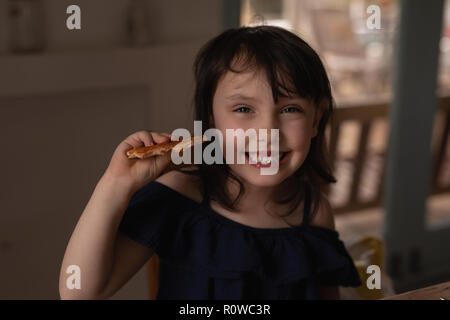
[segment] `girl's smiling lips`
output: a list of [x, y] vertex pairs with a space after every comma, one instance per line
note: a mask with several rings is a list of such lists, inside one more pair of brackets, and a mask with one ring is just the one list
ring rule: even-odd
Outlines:
[[[259, 168], [267, 168], [271, 166], [271, 162], [274, 160], [270, 158], [271, 154], [271, 152], [269, 149], [266, 153], [266, 156], [261, 156], [256, 152], [245, 152], [245, 156], [247, 160], [247, 162], [246, 163], [254, 167]], [[289, 151], [281, 151], [279, 154], [279, 165], [285, 163], [287, 159], [291, 152]], [[252, 157], [253, 161], [253, 162], [257, 162], [255, 163], [250, 163], [250, 157]]]

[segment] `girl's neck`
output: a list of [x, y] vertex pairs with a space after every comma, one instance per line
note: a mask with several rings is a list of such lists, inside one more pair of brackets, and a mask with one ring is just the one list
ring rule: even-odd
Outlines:
[[[268, 201], [273, 195], [275, 191], [279, 193], [280, 188], [285, 186], [285, 184], [274, 187], [260, 187], [249, 184], [243, 181], [245, 191], [239, 200], [236, 206], [238, 212], [225, 209], [214, 201], [211, 201], [210, 205], [212, 209], [229, 218], [238, 222], [255, 227], [264, 228], [283, 227], [296, 226], [301, 224], [303, 215], [303, 207], [301, 204], [293, 214], [286, 217], [285, 214], [290, 211], [290, 204], [277, 204], [272, 201]], [[229, 180], [226, 186], [231, 197], [235, 198], [239, 192], [239, 186], [235, 181]]]
[[[239, 211], [246, 212], [260, 212], [264, 208], [264, 204], [270, 199], [275, 187], [265, 187], [255, 186], [243, 181], [245, 191], [237, 203], [237, 207]], [[239, 192], [239, 186], [235, 183], [230, 183], [228, 189], [233, 199], [237, 196]]]
[[[267, 215], [267, 211], [280, 213], [289, 211], [289, 204], [282, 204], [284, 205], [277, 204], [273, 201], [275, 196], [281, 194], [283, 189], [287, 187], [286, 181], [277, 186], [266, 187], [256, 186], [242, 180], [245, 190], [245, 191], [237, 203], [237, 209], [241, 212], [257, 215]], [[227, 187], [233, 199], [239, 194], [239, 185], [234, 181], [229, 181], [229, 182]]]

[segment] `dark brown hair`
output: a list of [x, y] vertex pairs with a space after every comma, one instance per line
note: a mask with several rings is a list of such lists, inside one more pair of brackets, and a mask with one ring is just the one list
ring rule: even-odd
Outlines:
[[[318, 126], [318, 133], [311, 141], [310, 150], [302, 166], [291, 176], [282, 183], [288, 192], [272, 200], [278, 203], [292, 204], [291, 210], [285, 216], [290, 214], [304, 201], [312, 206], [312, 217], [317, 211], [321, 196], [322, 185], [336, 182], [329, 166], [325, 138], [325, 128], [334, 106], [329, 80], [323, 65], [318, 55], [306, 42], [296, 35], [284, 29], [273, 26], [257, 26], [255, 27], [242, 27], [227, 30], [209, 41], [200, 49], [194, 64], [194, 69], [196, 84], [194, 103], [194, 119], [202, 121], [202, 130], [206, 130], [211, 126], [213, 99], [219, 80], [227, 71], [236, 72], [243, 72], [249, 68], [256, 68], [264, 71], [271, 86], [273, 98], [276, 103], [279, 96], [296, 94], [313, 102], [316, 110], [321, 106], [323, 113]], [[194, 170], [186, 172], [200, 177], [204, 197], [215, 200], [221, 205], [230, 210], [236, 211], [236, 204], [245, 191], [244, 186], [240, 180], [231, 170], [227, 164], [206, 165], [202, 163]], [[230, 178], [239, 184], [241, 191], [233, 200], [225, 188], [226, 182]], [[247, 66], [245, 70], [238, 70], [231, 68], [238, 59], [240, 66]]]

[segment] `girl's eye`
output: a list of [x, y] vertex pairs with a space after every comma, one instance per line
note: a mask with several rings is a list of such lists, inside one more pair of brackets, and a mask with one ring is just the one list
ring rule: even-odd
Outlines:
[[286, 112], [289, 113], [298, 112], [302, 112], [302, 111], [299, 107], [295, 106], [291, 106], [284, 108], [282, 111], [282, 113]]
[[251, 112], [251, 109], [245, 106], [240, 106], [240, 107], [234, 110], [234, 112], [244, 113], [248, 113]]

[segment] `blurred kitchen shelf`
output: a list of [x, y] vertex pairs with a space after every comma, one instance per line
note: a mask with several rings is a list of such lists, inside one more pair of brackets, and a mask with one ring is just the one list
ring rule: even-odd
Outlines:
[[[148, 85], [157, 81], [159, 77], [164, 77], [164, 69], [173, 67], [174, 61], [180, 54], [193, 56], [201, 46], [202, 42], [190, 42], [186, 43], [169, 44], [142, 48], [116, 48], [86, 51], [46, 52], [32, 54], [0, 55], [0, 96], [19, 96], [65, 92], [96, 88], [106, 88], [139, 85]], [[192, 68], [190, 64], [185, 68]]]

